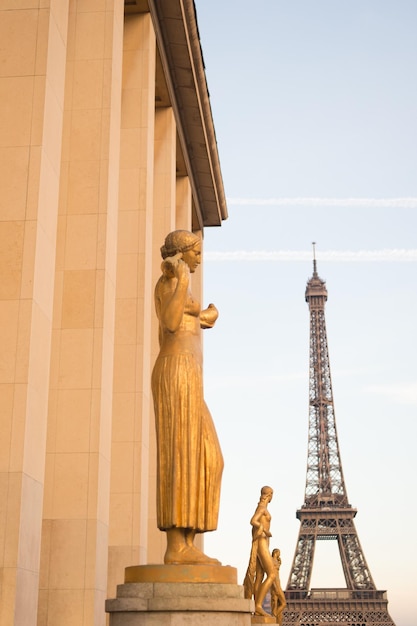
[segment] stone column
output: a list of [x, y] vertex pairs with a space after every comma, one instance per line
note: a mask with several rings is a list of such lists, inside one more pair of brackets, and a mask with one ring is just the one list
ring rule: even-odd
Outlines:
[[192, 192], [190, 182], [188, 176], [179, 176], [176, 180], [176, 216], [177, 228], [192, 231]]
[[59, 165], [62, 139], [68, 0], [52, 0], [39, 9], [39, 2], [16, 3], [11, 0], [0, 3], [0, 155], [1, 190], [0, 199], [0, 461], [0, 624], [23, 626], [35, 625], [37, 612], [47, 417], [56, 240], [60, 170]]
[[151, 391], [150, 375], [151, 369], [151, 320], [154, 308], [152, 274], [152, 230], [154, 167], [155, 77], [156, 43], [150, 13], [126, 15], [124, 32], [119, 219], [117, 266], [115, 350], [110, 511], [109, 564], [108, 594], [113, 596], [128, 564], [146, 562], [147, 556], [149, 477], [149, 437], [154, 428], [150, 397]]
[[124, 1], [92, 2], [72, 0], [69, 14], [65, 96], [64, 133], [61, 168], [51, 374], [49, 401], [47, 454], [42, 545], [42, 564], [38, 626], [57, 624], [61, 626], [104, 626], [105, 620], [102, 608], [106, 595], [108, 539], [115, 299], [120, 137], [120, 114]]

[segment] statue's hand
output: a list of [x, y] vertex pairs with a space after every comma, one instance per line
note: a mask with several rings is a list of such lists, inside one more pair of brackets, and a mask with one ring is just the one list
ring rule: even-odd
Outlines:
[[178, 253], [173, 256], [165, 258], [161, 265], [161, 269], [164, 275], [169, 278], [176, 277], [178, 278], [178, 272], [180, 271], [179, 266], [181, 262], [182, 265], [186, 265], [182, 260], [182, 253]]
[[183, 278], [189, 278], [190, 273], [190, 269], [188, 265], [181, 259], [179, 259], [175, 265], [174, 268], [174, 272], [177, 279], [180, 280]]
[[182, 260], [182, 253], [178, 253], [171, 257], [167, 257], [163, 262], [161, 267], [164, 275], [169, 278], [173, 278], [174, 277], [178, 279], [178, 282], [184, 282], [188, 283], [190, 275], [190, 269], [187, 263]]
[[200, 316], [200, 324], [201, 328], [209, 328], [213, 327], [219, 315], [218, 311], [214, 304], [211, 303], [206, 310], [201, 311]]
[[264, 536], [264, 528], [262, 524], [261, 525], [253, 527], [253, 540], [256, 540], [261, 537]]

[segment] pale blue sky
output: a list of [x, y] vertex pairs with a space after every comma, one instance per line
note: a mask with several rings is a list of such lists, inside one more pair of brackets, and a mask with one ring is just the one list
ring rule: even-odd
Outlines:
[[[221, 312], [215, 329], [205, 332], [205, 394], [220, 437], [225, 460], [219, 529], [206, 537], [206, 552], [237, 568], [242, 582], [250, 552], [250, 520], [263, 484], [270, 484], [277, 494], [271, 504], [273, 545], [282, 550], [281, 582], [285, 587], [300, 527], [294, 511], [303, 504], [307, 454], [309, 314], [303, 291], [312, 272], [311, 241], [317, 241], [318, 270], [329, 291], [326, 316], [339, 443], [350, 504], [359, 509], [355, 526], [377, 588], [388, 590], [389, 610], [397, 626], [417, 626], [416, 576], [417, 543], [412, 521], [416, 518], [417, 368], [417, 50], [417, 2], [373, 0], [262, 0], [258, 3], [230, 0], [196, 0], [197, 16], [230, 218], [221, 227], [205, 230], [205, 304], [213, 301]], [[335, 542], [319, 542], [313, 573], [313, 586], [344, 586]]]

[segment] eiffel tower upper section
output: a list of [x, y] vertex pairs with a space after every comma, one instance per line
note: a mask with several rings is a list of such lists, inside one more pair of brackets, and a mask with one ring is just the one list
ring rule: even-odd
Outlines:
[[309, 380], [309, 427], [307, 472], [304, 504], [302, 508], [341, 507], [350, 507], [343, 475], [336, 426], [328, 347], [325, 317], [325, 304], [327, 300], [327, 291], [325, 283], [318, 275], [316, 259], [313, 261], [313, 275], [307, 284], [305, 297], [310, 309], [310, 357]]

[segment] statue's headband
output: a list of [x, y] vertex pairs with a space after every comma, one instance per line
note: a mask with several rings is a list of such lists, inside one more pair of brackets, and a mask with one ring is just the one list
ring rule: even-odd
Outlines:
[[170, 256], [172, 256], [180, 252], [184, 253], [192, 249], [198, 244], [200, 240], [196, 237], [190, 244], [186, 245], [177, 245], [167, 246], [165, 243], [161, 248], [161, 255], [164, 259]]

